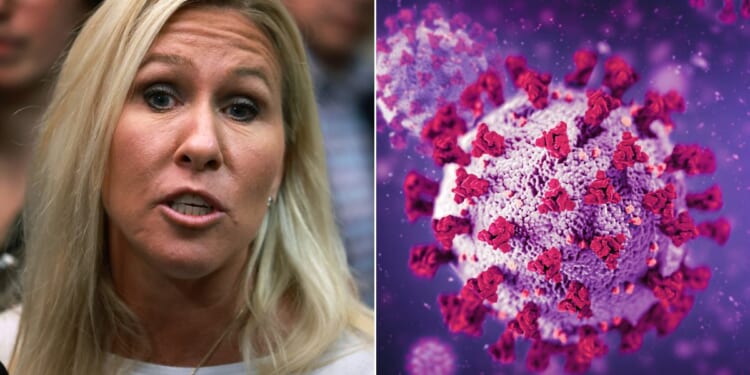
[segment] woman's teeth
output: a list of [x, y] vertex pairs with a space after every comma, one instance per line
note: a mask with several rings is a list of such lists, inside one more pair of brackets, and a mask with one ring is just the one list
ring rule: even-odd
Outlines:
[[184, 215], [199, 216], [206, 215], [213, 211], [213, 207], [205, 201], [199, 196], [191, 194], [187, 194], [181, 196], [170, 203], [170, 207], [174, 210]]
[[183, 203], [174, 202], [170, 206], [173, 210], [185, 215], [200, 216], [209, 214], [213, 210], [209, 207], [203, 206], [195, 206]]

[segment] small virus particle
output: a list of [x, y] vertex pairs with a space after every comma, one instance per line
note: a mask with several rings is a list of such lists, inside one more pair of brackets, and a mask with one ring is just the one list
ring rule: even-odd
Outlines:
[[425, 337], [413, 344], [408, 353], [406, 359], [406, 372], [411, 375], [451, 375], [456, 373], [456, 356], [450, 346], [437, 338], [431, 337]]
[[[483, 114], [486, 106], [498, 106], [504, 102], [502, 87], [498, 73], [489, 67], [499, 64], [499, 58], [494, 55], [489, 47], [495, 44], [495, 35], [460, 13], [448, 18], [437, 4], [431, 4], [421, 14], [421, 19], [417, 19], [416, 11], [404, 8], [396, 15], [387, 18], [385, 22], [389, 35], [377, 42], [377, 72], [376, 81], [378, 96], [377, 103], [381, 114], [388, 125], [392, 146], [401, 148], [406, 134], [433, 140], [447, 128], [465, 133], [465, 122]], [[430, 131], [439, 130], [439, 134]]]
[[[696, 224], [688, 210], [716, 211], [722, 208], [722, 191], [715, 185], [704, 191], [688, 192], [686, 178], [716, 171], [716, 160], [711, 150], [695, 145], [674, 145], [668, 137], [676, 127], [670, 114], [685, 111], [685, 102], [677, 92], [647, 92], [642, 105], [621, 102], [624, 94], [640, 77], [622, 57], [613, 56], [605, 60], [602, 88], [584, 90], [598, 57], [591, 51], [578, 51], [574, 56], [574, 71], [564, 77], [565, 85], [554, 83], [551, 75], [533, 70], [522, 56], [506, 56], [507, 81], [520, 90], [492, 110], [475, 112], [471, 129], [460, 113], [462, 96], [442, 96], [445, 90], [457, 93], [474, 85], [473, 81], [459, 81], [452, 88], [430, 91], [432, 102], [445, 101], [431, 110], [432, 116], [416, 117], [425, 125], [415, 130], [433, 150], [433, 160], [444, 172], [439, 183], [412, 171], [404, 183], [407, 216], [411, 222], [429, 216], [437, 243], [413, 246], [409, 260], [410, 269], [419, 277], [433, 277], [440, 265], [449, 264], [464, 283], [460, 292], [438, 296], [438, 304], [449, 331], [479, 337], [486, 317], [508, 321], [504, 333], [487, 347], [490, 357], [503, 364], [515, 361], [515, 340], [522, 339], [533, 341], [525, 362], [531, 371], [545, 371], [553, 355], [563, 356], [566, 373], [587, 372], [593, 360], [609, 352], [604, 335], [611, 330], [621, 333], [620, 352], [639, 351], [645, 334], [653, 329], [661, 336], [673, 332], [692, 307], [695, 292], [706, 289], [711, 273], [707, 266], [688, 267], [686, 242], [703, 235], [723, 245], [732, 231], [726, 218]], [[378, 57], [383, 64], [420, 64], [419, 60], [401, 61], [393, 48], [391, 57]], [[467, 65], [457, 68], [476, 73], [475, 67]], [[403, 86], [398, 93], [420, 90]], [[494, 78], [501, 82], [500, 72], [494, 71]], [[421, 57], [430, 62], [432, 54]]]

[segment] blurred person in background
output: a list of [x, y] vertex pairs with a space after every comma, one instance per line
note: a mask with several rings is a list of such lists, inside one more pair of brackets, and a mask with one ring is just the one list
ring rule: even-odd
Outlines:
[[358, 280], [362, 300], [373, 307], [373, 291], [374, 185], [374, 116], [373, 107], [374, 101], [373, 30], [374, 0], [283, 0], [297, 22], [303, 34], [308, 50], [326, 151], [329, 176], [337, 219], [347, 250], [348, 260]]
[[[0, 0], [0, 313], [19, 302], [18, 278], [22, 257], [22, 235], [20, 225], [20, 212], [26, 186], [26, 177], [30, 151], [36, 126], [47, 105], [55, 73], [54, 64], [75, 34], [75, 29], [101, 0]], [[0, 315], [0, 352], [7, 352], [13, 343], [7, 340], [15, 336], [15, 328], [9, 327], [8, 323], [19, 311], [15, 309]]]

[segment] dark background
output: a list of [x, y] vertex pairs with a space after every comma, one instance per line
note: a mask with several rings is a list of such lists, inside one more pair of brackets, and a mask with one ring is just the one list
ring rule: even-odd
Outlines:
[[[745, 316], [750, 305], [750, 213], [750, 151], [747, 146], [750, 130], [750, 20], [739, 17], [734, 24], [724, 24], [715, 17], [724, 1], [708, 0], [704, 9], [692, 9], [689, 0], [659, 1], [531, 1], [527, 0], [486, 2], [453, 0], [440, 3], [447, 14], [464, 12], [488, 29], [495, 29], [500, 55], [523, 54], [532, 69], [552, 73], [554, 82], [562, 82], [562, 76], [572, 70], [572, 55], [579, 48], [598, 49], [604, 42], [614, 54], [623, 56], [642, 77], [623, 99], [642, 103], [645, 91], [650, 88], [662, 91], [673, 88], [682, 93], [687, 103], [687, 113], [673, 115], [677, 127], [671, 138], [674, 143], [698, 143], [711, 149], [716, 153], [718, 169], [714, 175], [688, 178], [688, 191], [701, 191], [715, 183], [721, 184], [724, 196], [724, 209], [718, 214], [691, 213], [697, 222], [724, 216], [731, 221], [734, 230], [724, 248], [705, 238], [688, 242], [690, 265], [706, 264], [711, 267], [713, 275], [708, 289], [697, 295], [694, 308], [672, 335], [657, 338], [653, 331], [647, 334], [642, 348], [635, 354], [619, 354], [619, 333], [606, 335], [610, 354], [593, 363], [590, 373], [645, 374], [750, 374], [750, 327]], [[415, 151], [416, 139], [412, 139], [405, 150], [391, 150], [386, 131], [377, 134], [377, 344], [378, 374], [404, 374], [406, 358], [413, 345], [422, 338], [432, 338], [444, 344], [446, 352], [425, 355], [427, 361], [454, 367], [457, 374], [496, 374], [525, 373], [525, 353], [529, 344], [519, 338], [516, 347], [517, 362], [506, 366], [494, 363], [486, 353], [486, 346], [496, 341], [506, 324], [487, 317], [484, 326], [484, 336], [478, 338], [451, 334], [444, 325], [436, 300], [439, 293], [456, 292], [463, 286], [449, 267], [442, 267], [433, 280], [420, 279], [412, 275], [407, 265], [409, 248], [416, 243], [435, 243], [427, 217], [409, 225], [403, 210], [404, 200], [401, 186], [408, 170], [416, 170], [438, 181], [441, 173], [428, 158]], [[379, 1], [377, 17], [378, 38], [388, 36], [382, 21], [402, 7], [423, 9], [427, 1]], [[599, 55], [599, 61], [590, 82], [600, 84], [605, 56]], [[548, 368], [548, 373], [562, 372], [559, 358]], [[506, 99], [516, 92], [503, 76]], [[738, 13], [740, 0], [733, 2]]]

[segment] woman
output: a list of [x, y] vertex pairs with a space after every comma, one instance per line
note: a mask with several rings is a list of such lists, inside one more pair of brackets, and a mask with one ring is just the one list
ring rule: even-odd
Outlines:
[[106, 1], [85, 26], [65, 61], [34, 157], [25, 221], [27, 248], [23, 310], [10, 370], [12, 374], [187, 373], [353, 373], [372, 370], [371, 350], [366, 343], [372, 336], [372, 314], [359, 303], [331, 213], [322, 147], [311, 84], [298, 31], [276, 0], [193, 1], [177, 0]]

